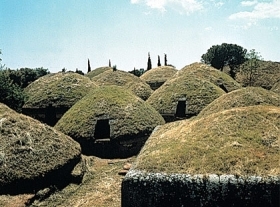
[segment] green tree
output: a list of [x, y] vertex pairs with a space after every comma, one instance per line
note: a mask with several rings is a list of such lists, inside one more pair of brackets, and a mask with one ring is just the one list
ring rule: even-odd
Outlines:
[[22, 106], [24, 102], [24, 96], [23, 89], [18, 86], [18, 85], [13, 83], [13, 82], [8, 75], [8, 74], [5, 70], [1, 70], [0, 73], [0, 102], [5, 104], [11, 108], [19, 112], [21, 111]]
[[42, 68], [29, 69], [31, 68], [22, 68], [15, 70], [8, 69], [4, 71], [7, 74], [14, 84], [16, 84], [22, 88], [24, 88], [32, 82], [45, 75], [50, 73], [49, 72], [48, 69], [45, 69], [41, 67]]
[[91, 72], [90, 60], [88, 58], [88, 73]]
[[164, 54], [164, 65], [167, 66], [167, 54]]
[[251, 49], [246, 55], [246, 61], [242, 64], [240, 72], [243, 77], [244, 86], [253, 86], [258, 76], [257, 75], [257, 70], [260, 66], [260, 62], [262, 59], [262, 57], [259, 52], [256, 52], [255, 49]]
[[158, 54], [158, 62], [157, 66], [160, 67], [161, 66], [160, 57]]
[[148, 59], [147, 66], [147, 70], [148, 70], [152, 69], [152, 65], [150, 55], [150, 53], [148, 53]]
[[237, 70], [238, 70], [240, 65], [245, 62], [246, 58], [245, 58], [247, 51], [247, 50], [240, 46], [239, 45], [233, 44], [222, 43], [221, 45], [215, 45], [208, 49], [206, 53], [201, 56], [201, 61], [204, 63], [209, 64], [214, 67], [220, 70], [223, 70], [224, 66], [228, 65], [230, 69], [229, 73], [232, 78], [235, 78]]

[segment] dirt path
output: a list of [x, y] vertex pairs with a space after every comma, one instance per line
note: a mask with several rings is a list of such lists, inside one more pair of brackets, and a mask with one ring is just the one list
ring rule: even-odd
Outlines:
[[[124, 176], [118, 174], [123, 168], [126, 163], [132, 163], [135, 159], [135, 157], [130, 158], [126, 159], [101, 159], [96, 157], [90, 156], [83, 156], [86, 166], [86, 172], [83, 179], [82, 183], [78, 185], [76, 184], [71, 184], [67, 186], [63, 189], [54, 193], [50, 196], [44, 200], [40, 201], [36, 200], [29, 206], [36, 207], [43, 206], [64, 207], [93, 207], [91, 206], [100, 207], [109, 207], [107, 206], [116, 207], [121, 207], [121, 183]], [[0, 205], [9, 207], [12, 206], [14, 207], [14, 201], [17, 201], [19, 207], [26, 206], [24, 203], [33, 196], [31, 195], [19, 195], [17, 196], [0, 196]]]

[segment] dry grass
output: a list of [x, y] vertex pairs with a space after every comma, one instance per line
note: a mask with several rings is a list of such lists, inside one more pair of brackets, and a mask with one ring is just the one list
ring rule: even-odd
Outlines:
[[212, 83], [206, 80], [198, 78], [179, 76], [180, 77], [173, 78], [167, 81], [151, 95], [147, 101], [150, 104], [160, 113], [175, 113], [177, 104], [180, 98], [186, 98], [187, 104], [187, 109], [189, 114], [197, 114], [206, 106], [220, 96], [225, 93], [224, 91]]
[[[269, 90], [276, 82], [280, 80], [280, 64], [279, 62], [265, 61], [259, 61], [259, 66], [256, 72], [255, 78], [254, 78], [252, 86], [259, 87], [261, 87]], [[241, 70], [237, 73], [236, 78], [236, 79], [242, 86], [246, 86], [248, 85], [248, 81], [245, 74], [242, 73], [242, 66], [246, 67], [246, 63], [245, 61], [244, 65], [241, 65]]]
[[121, 183], [123, 179], [123, 176], [117, 174], [122, 169], [124, 164], [128, 162], [132, 163], [135, 159], [135, 157], [130, 158], [126, 159], [117, 159], [113, 160], [101, 159], [96, 157], [88, 156], [82, 156], [86, 163], [87, 171], [84, 177], [83, 182], [79, 185], [71, 184], [62, 190], [55, 193], [48, 198], [41, 202], [38, 201], [34, 202], [32, 206], [45, 206], [68, 207], [68, 206], [75, 207], [109, 207], [121, 207]]
[[112, 67], [104, 66], [105, 67], [101, 67], [97, 68], [86, 74], [84, 75], [86, 76], [90, 78], [90, 79], [108, 70], [113, 70]]
[[272, 106], [249, 106], [251, 107], [236, 108], [216, 113], [210, 115], [199, 119], [180, 121], [164, 125], [152, 134], [138, 156], [135, 168], [141, 170], [149, 172], [179, 173], [190, 174], [229, 174], [245, 176], [250, 176], [254, 175], [261, 176], [280, 175], [279, 158], [280, 124], [280, 108]]
[[280, 80], [274, 84], [271, 89], [271, 91], [272, 91], [280, 95]]
[[[59, 170], [62, 169], [64, 165], [74, 162], [75, 165], [80, 158], [81, 149], [78, 143], [69, 137], [44, 124], [29, 117], [19, 114], [2, 104], [0, 104], [0, 174], [0, 191], [1, 191], [6, 189], [1, 189], [4, 185], [7, 189], [11, 183], [20, 182], [19, 180], [25, 180], [24, 183], [31, 182], [42, 177], [46, 177], [51, 171]], [[22, 186], [18, 186], [19, 189]]]
[[256, 105], [269, 105], [276, 106], [280, 107], [280, 95], [277, 94], [271, 91], [258, 87], [248, 87], [240, 89], [239, 89], [223, 95], [218, 98], [211, 103], [207, 106], [199, 113], [198, 118], [214, 113], [225, 110], [233, 108], [249, 106]]
[[203, 79], [208, 81], [214, 84], [219, 87], [222, 85], [226, 88], [228, 92], [241, 88], [241, 85], [225, 73], [210, 66], [202, 63], [194, 63], [184, 67], [180, 70], [177, 72], [175, 76], [180, 77], [186, 77], [190, 78], [190, 77]]
[[[113, 85], [122, 86], [128, 89], [129, 89], [136, 95], [144, 100], [146, 100], [152, 93], [153, 92], [149, 85], [143, 81], [138, 77], [130, 73], [124, 71], [118, 70], [116, 71], [108, 70], [98, 75], [93, 77], [91, 80], [95, 82], [96, 84], [100, 86], [105, 85]], [[141, 90], [138, 89], [141, 88]]]
[[95, 123], [98, 117], [104, 117], [113, 121], [110, 126], [113, 128], [111, 135], [111, 139], [118, 139], [124, 136], [130, 135], [132, 139], [134, 136], [146, 133], [151, 133], [155, 126], [165, 123], [163, 119], [157, 111], [151, 106], [128, 90], [118, 86], [103, 86], [92, 90], [88, 95], [75, 104], [72, 108], [68, 110], [55, 126], [55, 128], [77, 140], [84, 139], [94, 138]]
[[53, 74], [49, 74], [40, 78], [29, 85], [25, 88], [25, 92], [28, 97], [23, 107], [28, 108], [43, 108], [51, 104], [55, 107], [71, 107], [79, 100], [88, 93], [88, 91], [96, 87], [97, 87], [89, 78], [73, 72], [68, 72], [64, 73], [62, 72]]
[[177, 69], [173, 67], [169, 66], [159, 66], [161, 67], [153, 68], [145, 72], [144, 74], [140, 76], [140, 80], [141, 79], [148, 83], [163, 82], [164, 82], [171, 78], [177, 71]]

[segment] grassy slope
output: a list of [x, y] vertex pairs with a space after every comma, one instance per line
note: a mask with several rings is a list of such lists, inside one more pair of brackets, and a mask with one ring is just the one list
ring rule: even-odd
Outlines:
[[78, 139], [81, 138], [86, 138], [93, 137], [94, 133], [94, 121], [96, 121], [98, 117], [106, 115], [110, 120], [114, 120], [114, 138], [126, 135], [136, 135], [143, 132], [151, 132], [154, 128], [156, 126], [164, 123], [163, 118], [148, 104], [133, 94], [129, 90], [116, 86], [104, 86], [95, 89], [81, 100], [78, 102], [69, 110], [65, 114], [56, 125], [55, 128], [62, 131], [70, 136]]
[[56, 107], [62, 106], [66, 107], [70, 107], [88, 93], [88, 91], [96, 87], [96, 85], [88, 78], [77, 73], [69, 72], [64, 73], [60, 72], [61, 73], [51, 74], [42, 77], [32, 83], [25, 88], [25, 91], [28, 97], [24, 107], [29, 108], [38, 108], [45, 107], [51, 104]]
[[67, 136], [57, 131], [52, 128], [37, 121], [27, 116], [19, 114], [0, 103], [0, 141], [1, 145], [0, 152], [0, 186], [18, 179], [34, 179], [34, 178], [45, 174], [54, 169], [60, 168], [72, 159], [79, 157], [81, 150], [79, 144]]
[[147, 101], [150, 104], [158, 111], [170, 112], [174, 111], [174, 106], [176, 110], [176, 106], [179, 98], [183, 97], [187, 97], [188, 107], [188, 111], [191, 113], [197, 114], [206, 106], [214, 100], [220, 96], [225, 93], [224, 91], [215, 85], [205, 80], [196, 78], [189, 77], [185, 77], [181, 76], [182, 77], [173, 78], [167, 81], [158, 89], [151, 95]]
[[256, 105], [269, 105], [276, 106], [280, 107], [280, 95], [277, 94], [271, 91], [258, 87], [248, 87], [240, 89], [239, 89], [223, 95], [218, 98], [211, 103], [207, 106], [199, 113], [198, 117], [201, 117], [224, 110], [233, 108], [249, 106]]
[[[259, 64], [260, 65], [258, 69], [257, 68], [257, 73], [256, 78], [253, 85], [251, 86], [261, 87], [265, 88], [269, 90], [276, 82], [280, 80], [280, 64], [279, 62], [265, 61], [260, 61]], [[238, 72], [236, 76], [236, 80], [242, 85], [246, 85], [246, 79], [244, 75], [240, 72]]]
[[247, 176], [252, 175], [264, 176], [280, 174], [279, 162], [280, 114], [280, 108], [271, 106], [249, 106], [251, 107], [237, 108], [215, 113], [197, 120], [176, 122], [164, 125], [152, 134], [141, 151], [137, 159], [136, 168], [142, 170], [150, 172], [181, 173], [192, 174], [230, 174]]
[[138, 77], [134, 75], [124, 71], [118, 70], [116, 71], [108, 70], [92, 78], [92, 82], [93, 80], [97, 85], [101, 86], [102, 85], [113, 85], [122, 86], [128, 89], [129, 89], [136, 95], [144, 100], [146, 100], [151, 94], [153, 92], [149, 85], [143, 81]]
[[218, 86], [221, 84], [225, 85], [224, 86], [229, 92], [238, 89], [242, 86], [238, 83], [228, 75], [227, 74], [216, 69], [212, 67], [202, 63], [194, 63], [189, 65], [188, 65], [183, 68], [179, 70], [176, 76], [181, 76], [205, 79], [206, 80]]
[[147, 71], [142, 75], [140, 76], [140, 80], [141, 79], [148, 83], [159, 82], [164, 82], [172, 77], [177, 71], [174, 67], [168, 66], [161, 66], [159, 67], [150, 69], [152, 70]]
[[104, 66], [105, 67], [101, 67], [97, 68], [86, 74], [84, 75], [86, 76], [90, 78], [90, 79], [108, 70], [113, 70], [112, 67]]

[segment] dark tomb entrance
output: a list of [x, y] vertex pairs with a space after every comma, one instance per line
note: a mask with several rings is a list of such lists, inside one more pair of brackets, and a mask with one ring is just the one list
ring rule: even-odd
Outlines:
[[56, 111], [55, 107], [52, 106], [52, 104], [49, 104], [45, 109], [45, 123], [49, 125], [50, 126], [54, 126], [56, 123], [57, 122], [56, 117]]
[[97, 139], [103, 139], [110, 138], [110, 128], [109, 119], [105, 119], [101, 120], [97, 120], [97, 122], [95, 126], [94, 138]]
[[186, 117], [186, 101], [179, 100], [177, 105], [176, 112], [175, 116], [178, 117], [182, 118], [185, 117]]
[[228, 91], [224, 85], [223, 84], [219, 84], [219, 87], [227, 93], [228, 93]]

